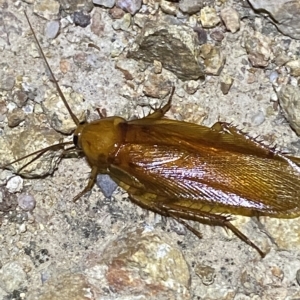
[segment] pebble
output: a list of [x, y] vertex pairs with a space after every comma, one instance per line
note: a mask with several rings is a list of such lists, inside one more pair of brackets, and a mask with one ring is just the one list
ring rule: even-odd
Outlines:
[[215, 8], [211, 7], [205, 6], [201, 11], [199, 20], [204, 28], [212, 28], [219, 24], [220, 23], [220, 19], [216, 12]]
[[47, 22], [47, 23], [45, 27], [44, 34], [48, 39], [52, 39], [56, 38], [59, 32], [60, 26], [60, 22], [55, 20]]
[[162, 63], [160, 61], [154, 60], [153, 62], [153, 66], [154, 66], [153, 70], [155, 74], [160, 74], [162, 71]]
[[111, 8], [115, 6], [116, 0], [93, 0], [93, 3], [97, 5], [103, 6], [107, 8]]
[[269, 78], [271, 83], [275, 83], [279, 75], [277, 71], [272, 71], [270, 74]]
[[229, 91], [234, 81], [234, 79], [229, 75], [224, 72], [223, 71], [220, 77], [221, 89], [221, 90], [224, 95], [228, 94]]
[[200, 11], [200, 10], [202, 6], [202, 1], [196, 0], [181, 0], [179, 3], [179, 7], [182, 12], [185, 13], [190, 14], [194, 14]]
[[58, 17], [60, 6], [59, 2], [55, 0], [36, 0], [34, 3], [33, 9], [36, 14], [48, 20], [50, 20]]
[[19, 192], [23, 189], [23, 181], [22, 177], [18, 176], [15, 176], [11, 178], [7, 181], [6, 187], [10, 193], [14, 193]]
[[160, 3], [160, 7], [163, 12], [170, 15], [174, 15], [175, 16], [177, 11], [177, 7], [175, 3], [165, 0], [162, 0]]
[[240, 21], [238, 12], [234, 9], [229, 7], [230, 8], [226, 8], [221, 11], [220, 16], [225, 25], [226, 29], [233, 33], [237, 32], [240, 28]]
[[35, 208], [36, 204], [35, 198], [31, 195], [25, 194], [20, 194], [17, 199], [19, 207], [23, 210], [27, 211], [31, 211]]
[[73, 21], [75, 25], [85, 28], [86, 27], [91, 23], [91, 18], [90, 14], [86, 13], [82, 11], [76, 11], [78, 12], [74, 12], [73, 17]]
[[109, 12], [110, 16], [114, 19], [119, 19], [123, 17], [125, 13], [122, 9], [117, 7], [114, 7], [110, 9]]
[[105, 174], [98, 174], [97, 176], [96, 183], [106, 198], [111, 198], [112, 195], [115, 190], [117, 189], [118, 185], [113, 181], [109, 175]]
[[286, 66], [290, 68], [290, 73], [292, 76], [296, 76], [296, 77], [300, 76], [300, 61], [298, 58], [297, 60], [293, 60], [286, 63]]
[[196, 80], [203, 76], [203, 68], [199, 62], [195, 54], [195, 34], [192, 28], [182, 25], [171, 25], [167, 23], [154, 21], [152, 22], [147, 22], [144, 27], [140, 35], [136, 37], [135, 42], [129, 50], [128, 57], [133, 58], [139, 61], [143, 61], [149, 63], [153, 63], [154, 59], [160, 61], [165, 69], [169, 70], [181, 80]]
[[184, 90], [190, 95], [194, 94], [199, 88], [200, 86], [200, 82], [198, 81], [192, 80], [190, 80], [186, 82], [183, 86]]
[[118, 7], [131, 14], [131, 15], [135, 15], [140, 9], [142, 6], [142, 0], [117, 0], [116, 5]]
[[8, 126], [11, 128], [18, 126], [21, 122], [25, 120], [25, 114], [23, 110], [19, 108], [15, 108], [17, 109], [12, 109], [14, 110], [8, 113], [7, 112]]
[[218, 42], [221, 42], [224, 38], [224, 34], [221, 30], [215, 29], [217, 30], [212, 31], [210, 35], [210, 37], [214, 40]]
[[207, 43], [207, 31], [203, 29], [200, 27], [194, 27], [194, 31], [197, 33], [199, 45], [201, 45]]
[[250, 61], [253, 67], [264, 67], [268, 66], [269, 62], [273, 57], [273, 55], [271, 47], [271, 43], [270, 39], [266, 36], [257, 31], [253, 34], [247, 34], [245, 38], [245, 42], [244, 42], [246, 50], [248, 54], [249, 61]]
[[213, 46], [213, 45], [208, 43], [201, 46], [201, 57], [204, 58], [205, 72], [206, 74], [211, 75], [219, 75], [221, 72], [225, 63], [225, 58], [222, 52], [221, 48]]
[[300, 90], [298, 86], [295, 86], [288, 84], [284, 86], [281, 89], [278, 94], [279, 98], [280, 105], [286, 118], [289, 122], [290, 126], [295, 130], [298, 135], [300, 135], [300, 105], [299, 107], [300, 99]]
[[24, 92], [20, 90], [16, 91], [13, 95], [13, 101], [19, 108], [23, 107], [26, 103], [28, 99], [28, 95]]
[[131, 25], [132, 19], [132, 17], [130, 13], [125, 13], [122, 18], [118, 19], [115, 20], [112, 26], [113, 26], [114, 29], [117, 30], [129, 31]]

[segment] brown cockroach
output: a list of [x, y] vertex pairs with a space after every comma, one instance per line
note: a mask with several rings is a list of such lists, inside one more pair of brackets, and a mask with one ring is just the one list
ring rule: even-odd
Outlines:
[[[129, 121], [117, 116], [101, 118], [95, 121], [80, 123], [69, 106], [57, 82], [26, 14], [28, 22], [41, 53], [62, 100], [77, 127], [73, 136], [74, 146], [83, 153], [91, 168], [91, 173], [87, 186], [73, 199], [76, 201], [87, 192], [91, 190], [98, 174], [108, 174], [121, 187], [127, 191], [132, 201], [142, 207], [166, 217], [172, 217], [200, 237], [200, 233], [183, 220], [192, 220], [229, 229], [242, 240], [257, 250], [262, 257], [266, 254], [231, 223], [232, 215], [257, 216], [268, 216], [282, 218], [292, 218], [300, 215], [299, 205], [300, 201], [300, 159], [285, 155], [247, 136], [230, 124], [218, 122], [211, 128], [195, 124], [163, 118], [170, 108], [172, 96], [174, 92], [173, 88], [167, 104], [145, 117]], [[40, 155], [51, 149], [60, 148], [70, 143], [60, 143], [33, 153]], [[11, 163], [23, 160], [24, 157]]]

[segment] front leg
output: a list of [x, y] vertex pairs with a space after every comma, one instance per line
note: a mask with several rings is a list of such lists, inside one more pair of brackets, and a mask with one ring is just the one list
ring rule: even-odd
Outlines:
[[98, 174], [98, 168], [95, 166], [93, 166], [91, 171], [87, 186], [76, 196], [73, 198], [73, 202], [75, 202], [82, 196], [86, 193], [91, 190], [96, 180], [96, 178]]
[[145, 117], [143, 117], [148, 119], [150, 118], [153, 119], [159, 119], [163, 118], [166, 113], [171, 107], [172, 98], [174, 94], [175, 88], [176, 87], [172, 87], [171, 93], [169, 97], [168, 102], [162, 107], [156, 110], [152, 113]]

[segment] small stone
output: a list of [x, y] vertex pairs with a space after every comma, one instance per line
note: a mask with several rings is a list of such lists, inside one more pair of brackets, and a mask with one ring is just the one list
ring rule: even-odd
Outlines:
[[6, 186], [7, 190], [11, 193], [13, 193], [20, 192], [23, 188], [23, 179], [19, 176], [15, 176], [11, 178], [10, 178], [7, 183]]
[[234, 80], [233, 79], [232, 77], [227, 74], [223, 72], [222, 73], [220, 77], [221, 89], [221, 90], [224, 95], [228, 94], [229, 91], [232, 85]]
[[13, 101], [19, 108], [23, 107], [26, 103], [28, 99], [28, 95], [24, 92], [19, 90], [20, 91], [16, 91], [13, 95]]
[[279, 76], [278, 72], [276, 70], [271, 72], [269, 77], [270, 81], [272, 84], [276, 83], [277, 80]]
[[153, 64], [154, 68], [153, 70], [155, 74], [160, 74], [162, 71], [162, 63], [160, 61], [154, 60]]
[[63, 58], [60, 62], [60, 71], [65, 74], [69, 72], [71, 70], [71, 66], [69, 61], [64, 59]]
[[130, 299], [190, 299], [189, 289], [190, 285], [190, 277], [188, 265], [179, 249], [165, 242], [158, 236], [147, 229], [143, 230], [140, 229], [131, 233], [125, 232], [119, 234], [118, 238], [110, 243], [101, 255], [101, 261], [93, 262], [88, 263], [93, 266], [85, 272], [89, 277], [90, 282], [103, 277], [99, 272], [103, 273], [109, 289], [120, 295], [130, 290]]
[[174, 15], [175, 16], [177, 11], [177, 7], [175, 3], [169, 2], [171, 1], [162, 0], [160, 3], [161, 10], [165, 13], [170, 15]]
[[129, 30], [131, 25], [132, 17], [130, 13], [125, 13], [123, 17], [120, 19], [115, 20], [112, 26], [116, 30], [120, 30], [127, 31]]
[[97, 8], [95, 8], [93, 13], [92, 16], [91, 31], [95, 34], [100, 37], [104, 34], [105, 28], [105, 21], [103, 21], [103, 14], [101, 10]]
[[220, 19], [216, 12], [215, 8], [214, 8], [206, 6], [205, 7], [201, 9], [200, 17], [200, 21], [203, 27], [206, 28], [212, 28], [219, 24], [220, 23]]
[[125, 12], [120, 8], [116, 7], [113, 7], [113, 8], [109, 10], [109, 13], [113, 19], [120, 19], [124, 16]]
[[59, 13], [60, 5], [56, 0], [36, 0], [34, 3], [34, 7], [33, 9], [36, 14], [48, 20], [50, 20], [54, 18], [57, 18]]
[[216, 276], [216, 270], [213, 268], [209, 266], [200, 264], [198, 262], [195, 267], [195, 272], [200, 278], [203, 284], [207, 286], [213, 284]]
[[107, 8], [111, 8], [114, 7], [114, 6], [116, 2], [116, 0], [93, 0], [93, 3], [97, 5], [103, 6]]
[[183, 13], [192, 14], [199, 12], [202, 6], [202, 1], [194, 0], [181, 0], [179, 3], [179, 7], [180, 9]]
[[296, 76], [296, 77], [300, 76], [300, 61], [299, 59], [297, 60], [293, 60], [286, 63], [286, 66], [290, 68], [290, 72], [292, 76]]
[[300, 134], [300, 90], [298, 86], [286, 85], [281, 88], [281, 89], [278, 94], [280, 106], [282, 107], [284, 114], [290, 125], [295, 131], [299, 136]]
[[240, 20], [238, 12], [235, 9], [231, 8], [226, 8], [221, 11], [220, 16], [224, 23], [226, 28], [231, 32], [233, 33], [237, 32], [240, 28]]
[[273, 57], [273, 55], [272, 50], [270, 46], [271, 42], [270, 39], [259, 32], [256, 31], [254, 34], [250, 34], [246, 35], [245, 40], [245, 47], [248, 54], [248, 58], [251, 63], [253, 67], [266, 67], [269, 63], [269, 62]]
[[18, 197], [18, 204], [21, 209], [27, 211], [32, 211], [35, 207], [36, 203], [35, 198], [31, 195], [24, 194], [20, 194]]
[[56, 38], [59, 32], [60, 26], [60, 22], [55, 20], [47, 22], [44, 32], [45, 35], [48, 39], [52, 39]]
[[141, 13], [137, 13], [134, 17], [134, 24], [141, 28], [144, 28], [146, 23], [149, 21], [149, 17], [146, 15]]
[[91, 17], [90, 14], [86, 13], [82, 11], [76, 11], [78, 12], [74, 12], [73, 17], [73, 21], [75, 25], [79, 26], [84, 28], [89, 25], [91, 21]]
[[152, 97], [155, 98], [159, 98], [161, 99], [168, 95], [172, 87], [170, 82], [167, 77], [164, 76], [160, 74], [159, 75], [155, 74], [148, 74], [150, 75], [146, 78], [143, 90], [146, 96]]
[[79, 11], [90, 12], [93, 10], [94, 6], [92, 0], [62, 0], [64, 1], [59, 0], [61, 7], [61, 11], [66, 14], [68, 15], [72, 15], [74, 12]]
[[200, 83], [199, 81], [191, 80], [185, 83], [183, 87], [186, 92], [190, 95], [192, 95], [199, 89]]
[[142, 0], [117, 0], [116, 5], [118, 7], [131, 14], [131, 15], [135, 15], [140, 9], [142, 5]]
[[143, 61], [149, 63], [153, 63], [154, 60], [159, 60], [162, 64], [164, 69], [168, 70], [175, 74], [180, 80], [196, 80], [203, 76], [203, 67], [197, 57], [195, 42], [195, 32], [189, 27], [182, 25], [170, 25], [169, 23], [161, 22], [147, 22], [140, 35], [136, 39], [129, 50], [128, 57]]
[[198, 39], [200, 45], [207, 43], [207, 34], [206, 30], [203, 29], [199, 27], [194, 27], [194, 31], [197, 33]]
[[8, 123], [8, 126], [12, 128], [18, 126], [21, 122], [25, 120], [25, 114], [23, 110], [19, 108], [17, 108], [10, 112], [7, 114]]
[[103, 194], [106, 198], [111, 198], [112, 195], [115, 190], [117, 189], [118, 185], [113, 181], [109, 175], [105, 174], [100, 174], [98, 175], [97, 176], [96, 183], [98, 187], [99, 187]]
[[200, 55], [204, 58], [204, 64], [206, 68], [205, 73], [209, 75], [219, 75], [221, 72], [225, 63], [225, 58], [222, 53], [221, 49], [210, 44], [205, 44], [201, 46], [201, 51]]
[[278, 54], [277, 54], [274, 60], [274, 63], [278, 66], [282, 66], [286, 64], [286, 63], [290, 61], [290, 58], [286, 53], [282, 52]]
[[26, 229], [26, 224], [24, 223], [22, 223], [19, 227], [18, 231], [21, 233], [22, 233], [26, 232], [27, 228]]
[[224, 33], [220, 30], [217, 29], [210, 33], [211, 38], [216, 41], [219, 42], [221, 42], [224, 38]]

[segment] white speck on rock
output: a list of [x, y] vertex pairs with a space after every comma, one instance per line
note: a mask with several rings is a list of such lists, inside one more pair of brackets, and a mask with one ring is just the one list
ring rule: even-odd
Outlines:
[[22, 190], [23, 186], [23, 179], [19, 176], [15, 176], [11, 178], [7, 181], [6, 187], [10, 193], [20, 192]]

